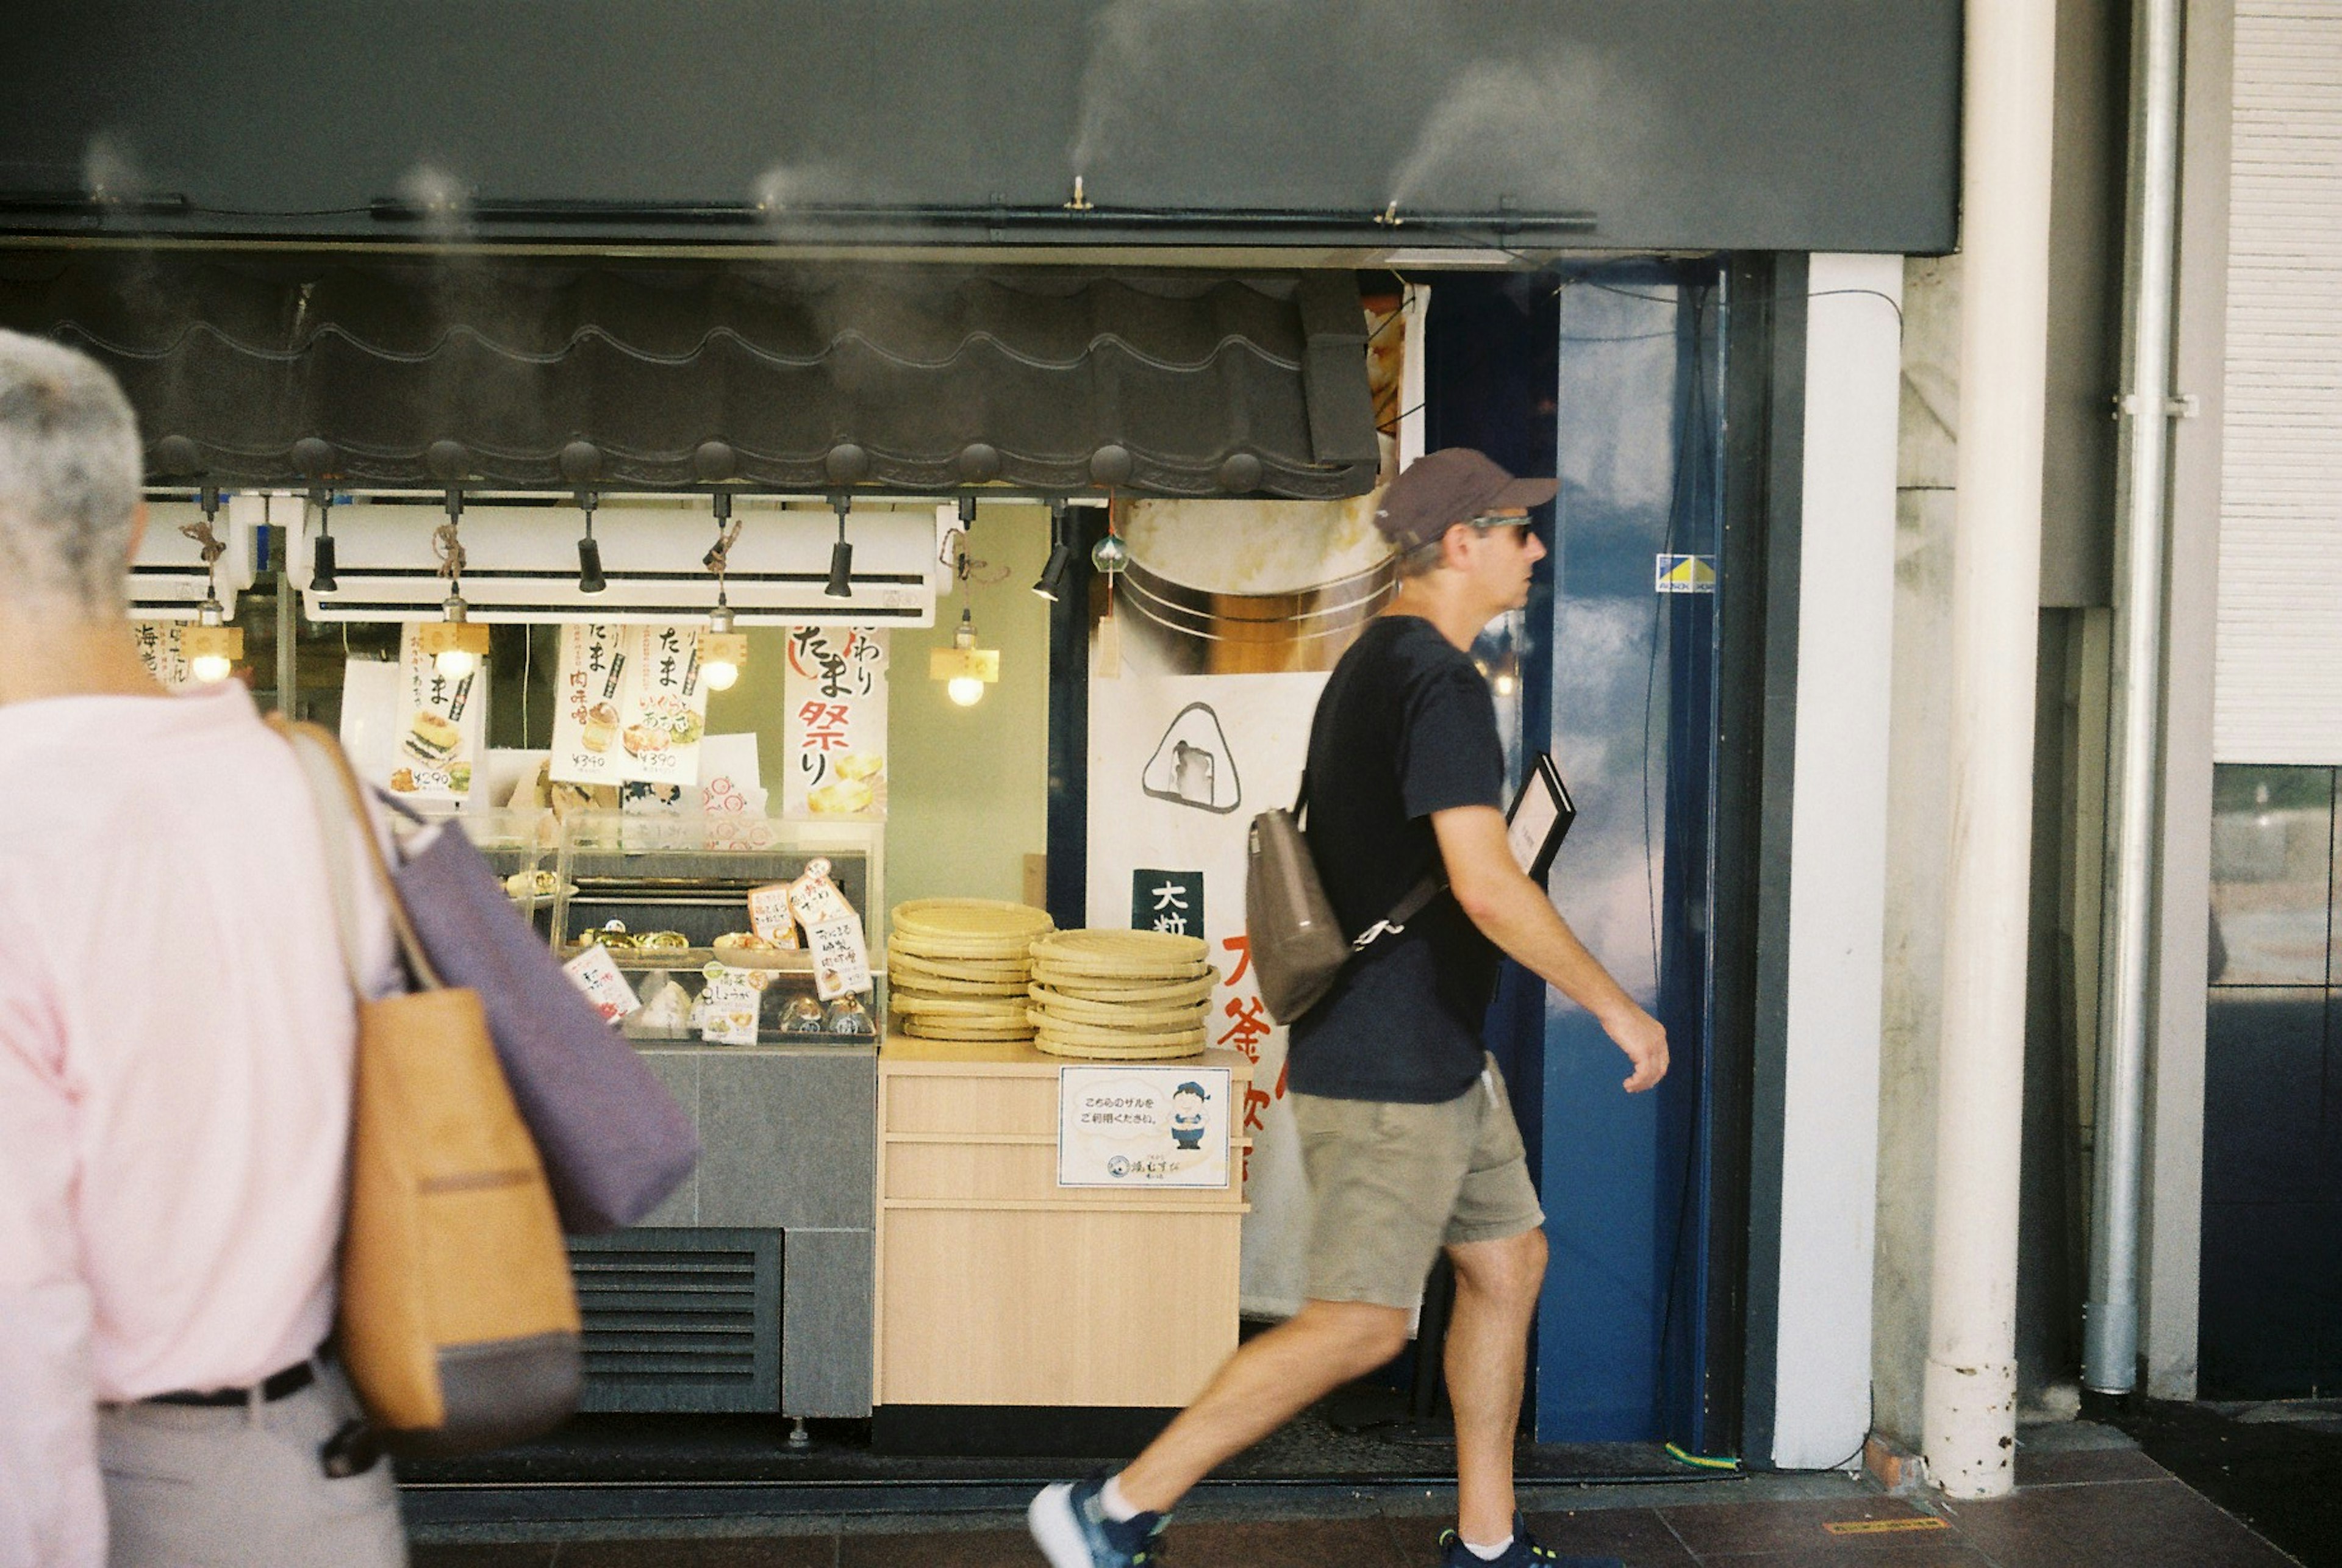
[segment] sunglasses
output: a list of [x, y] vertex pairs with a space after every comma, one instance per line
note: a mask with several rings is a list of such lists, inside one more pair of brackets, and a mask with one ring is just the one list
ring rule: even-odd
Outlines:
[[1514, 530], [1516, 543], [1524, 546], [1534, 534], [1535, 524], [1527, 517], [1486, 514], [1464, 520], [1468, 525], [1478, 531], [1486, 532], [1508, 528]]

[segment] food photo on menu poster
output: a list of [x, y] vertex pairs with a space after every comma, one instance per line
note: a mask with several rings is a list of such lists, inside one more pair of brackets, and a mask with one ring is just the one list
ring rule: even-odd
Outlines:
[[475, 764], [483, 750], [486, 701], [485, 671], [478, 667], [457, 678], [439, 673], [434, 656], [421, 646], [419, 623], [406, 623], [402, 627], [397, 719], [393, 760], [385, 784], [394, 794], [423, 800], [465, 801], [472, 792]]
[[698, 749], [705, 732], [706, 692], [698, 678], [696, 631], [681, 625], [597, 623], [564, 625], [555, 682], [558, 694], [548, 776], [556, 783], [696, 785], [698, 779]]

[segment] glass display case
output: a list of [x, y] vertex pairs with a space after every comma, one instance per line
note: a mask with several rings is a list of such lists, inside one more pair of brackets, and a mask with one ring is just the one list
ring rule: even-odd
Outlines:
[[557, 827], [550, 813], [541, 809], [475, 810], [446, 814], [443, 820], [457, 824], [477, 847], [500, 879], [517, 910], [550, 942], [553, 938], [555, 895], [561, 884], [557, 870]]
[[[861, 920], [875, 981], [884, 960], [882, 826], [869, 823], [806, 823], [759, 818], [588, 813], [572, 814], [562, 826], [546, 920], [553, 946], [565, 961], [602, 945], [642, 1006], [622, 1024], [628, 1038], [644, 1042], [783, 1044], [874, 1043], [880, 1013], [874, 991], [827, 998], [819, 997], [814, 955], [804, 948], [742, 949], [729, 945], [752, 933], [749, 895], [759, 888], [796, 882], [816, 858], [829, 862], [829, 881]], [[746, 1014], [754, 1008], [753, 1042]]]

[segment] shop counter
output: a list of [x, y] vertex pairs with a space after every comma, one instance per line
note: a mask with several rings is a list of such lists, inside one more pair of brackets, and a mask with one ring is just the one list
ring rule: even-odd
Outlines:
[[890, 1035], [878, 1057], [878, 1315], [874, 1376], [880, 1446], [934, 1451], [956, 1432], [998, 1448], [1000, 1425], [983, 1412], [1082, 1410], [1169, 1413], [1192, 1399], [1236, 1344], [1244, 1140], [1236, 1136], [1252, 1063], [1225, 1049], [1158, 1066], [1231, 1072], [1227, 1186], [1205, 1189], [1064, 1188], [1057, 1184], [1058, 1078], [1062, 1067], [1106, 1065], [1048, 1055], [1022, 1044], [965, 1045]]

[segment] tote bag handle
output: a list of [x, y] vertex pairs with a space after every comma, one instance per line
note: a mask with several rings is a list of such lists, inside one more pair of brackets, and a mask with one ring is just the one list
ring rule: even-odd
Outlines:
[[342, 954], [354, 992], [363, 998], [368, 991], [361, 969], [362, 943], [357, 928], [357, 899], [347, 857], [351, 842], [360, 844], [394, 930], [399, 951], [417, 989], [442, 990], [445, 984], [417, 936], [393, 879], [360, 784], [336, 739], [321, 726], [306, 723], [289, 723], [274, 714], [269, 722], [289, 741], [325, 831], [325, 859]]

